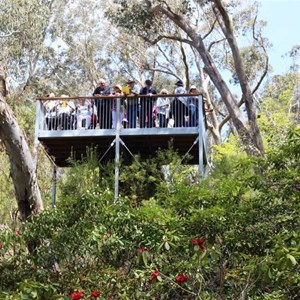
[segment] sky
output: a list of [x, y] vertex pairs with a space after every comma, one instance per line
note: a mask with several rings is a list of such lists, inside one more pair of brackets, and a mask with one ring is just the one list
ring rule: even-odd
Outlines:
[[285, 58], [281, 57], [291, 50], [293, 46], [300, 45], [300, 0], [258, 0], [261, 4], [259, 11], [259, 18], [264, 20], [268, 23], [263, 32], [265, 37], [273, 44], [273, 48], [268, 51], [271, 66], [273, 67], [273, 75], [282, 74], [288, 71], [292, 61], [291, 59], [286, 57]]

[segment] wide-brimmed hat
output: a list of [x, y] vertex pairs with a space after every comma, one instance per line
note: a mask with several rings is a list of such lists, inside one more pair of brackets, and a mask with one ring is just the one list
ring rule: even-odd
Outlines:
[[133, 80], [129, 80], [128, 79], [127, 84], [135, 83], [135, 81]]
[[112, 87], [117, 88], [121, 91], [122, 91], [122, 86], [118, 84], [117, 84]]
[[169, 94], [168, 90], [164, 88], [164, 90], [163, 88], [160, 92], [160, 94]]

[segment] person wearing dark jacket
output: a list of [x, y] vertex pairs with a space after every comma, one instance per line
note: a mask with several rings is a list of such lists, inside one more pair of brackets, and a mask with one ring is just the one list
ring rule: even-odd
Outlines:
[[[106, 129], [110, 128], [111, 124], [111, 103], [112, 103], [111, 99], [99, 98], [95, 100], [95, 104], [97, 111], [98, 120], [100, 129]], [[99, 96], [110, 95], [111, 93], [111, 89], [110, 87], [106, 85], [106, 83], [104, 79], [100, 79], [98, 85], [94, 91], [92, 96]]]
[[[185, 118], [187, 115], [187, 102], [186, 97], [182, 96], [176, 96], [173, 100], [171, 104], [171, 108], [172, 116], [174, 120], [174, 127], [186, 127], [186, 122]], [[186, 91], [181, 80], [180, 80], [175, 83], [176, 88], [174, 92], [174, 94], [186, 94]]]
[[[152, 97], [141, 97], [140, 100], [141, 107], [140, 108], [140, 127], [143, 128], [147, 127], [152, 128], [154, 123], [153, 114], [153, 108], [156, 98]], [[145, 82], [145, 87], [141, 88], [140, 93], [140, 95], [148, 95], [150, 96], [157, 93], [156, 89], [152, 87], [152, 81], [148, 79]]]

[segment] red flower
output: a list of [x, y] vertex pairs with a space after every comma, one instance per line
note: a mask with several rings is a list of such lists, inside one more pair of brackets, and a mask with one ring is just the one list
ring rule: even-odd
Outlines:
[[74, 292], [73, 294], [72, 292], [71, 299], [72, 300], [79, 300], [83, 298], [83, 292]]
[[194, 246], [198, 245], [200, 248], [203, 248], [205, 242], [204, 240], [199, 238], [196, 238], [191, 240], [191, 245]]
[[142, 253], [146, 251], [149, 252], [148, 248], [144, 245], [140, 245], [138, 249], [138, 252]]
[[21, 230], [17, 229], [16, 231], [15, 229], [15, 234], [17, 235], [21, 235]]
[[0, 242], [0, 250], [3, 249], [3, 244], [4, 243]]
[[180, 274], [176, 276], [175, 279], [176, 283], [180, 284], [187, 281], [188, 279], [188, 277], [184, 274]]
[[100, 296], [100, 292], [98, 290], [94, 290], [96, 291], [91, 292], [91, 297], [96, 298]]
[[160, 274], [160, 272], [158, 271], [153, 271], [150, 276], [150, 279], [153, 280], [159, 280], [157, 278]]

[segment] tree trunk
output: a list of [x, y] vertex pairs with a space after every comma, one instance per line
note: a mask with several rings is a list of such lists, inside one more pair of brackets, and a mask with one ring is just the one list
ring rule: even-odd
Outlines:
[[[203, 61], [205, 68], [204, 68], [220, 94], [231, 118], [234, 126], [238, 134], [247, 153], [251, 155], [256, 154], [263, 154], [264, 150], [258, 126], [257, 126], [253, 104], [249, 92], [250, 90], [246, 88], [247, 86], [247, 81], [242, 81], [241, 87], [242, 89], [244, 99], [250, 100], [246, 105], [250, 126], [250, 130], [246, 125], [245, 120], [229, 88], [223, 79], [202, 39], [201, 35], [196, 33], [193, 27], [189, 25], [183, 17], [173, 12], [169, 6], [165, 7], [161, 4], [153, 6], [150, 0], [145, 0], [148, 10], [154, 13], [158, 12], [164, 15], [172, 21], [187, 34], [190, 40], [184, 40], [196, 49]], [[237, 72], [241, 75], [239, 71], [243, 70], [242, 62], [240, 59]], [[216, 2], [220, 5], [219, 1]], [[233, 49], [237, 51], [237, 48]]]
[[229, 16], [223, 6], [221, 0], [214, 0], [215, 6], [214, 10], [215, 14], [218, 18], [219, 24], [224, 34], [231, 49], [235, 66], [236, 73], [238, 77], [243, 96], [244, 101], [250, 126], [250, 131], [254, 145], [261, 154], [264, 154], [264, 148], [263, 143], [257, 121], [253, 95], [252, 94], [248, 82], [244, 66], [237, 43], [237, 42], [233, 33], [233, 29], [231, 21]]
[[11, 170], [10, 170], [13, 181], [16, 198], [20, 215], [22, 221], [26, 221], [31, 214], [35, 214], [43, 210], [43, 205], [39, 188], [37, 182], [33, 160], [29, 147], [23, 134], [11, 110], [4, 99], [2, 90], [0, 93], [0, 140], [4, 147], [8, 156], [9, 156]]

